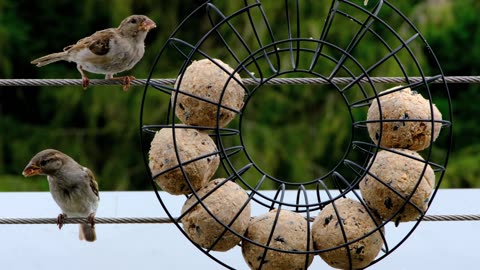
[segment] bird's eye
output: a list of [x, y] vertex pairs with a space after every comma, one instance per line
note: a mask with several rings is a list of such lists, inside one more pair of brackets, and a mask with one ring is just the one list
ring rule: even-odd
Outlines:
[[48, 160], [42, 160], [40, 163], [41, 166], [45, 166], [48, 162]]
[[137, 20], [134, 18], [133, 17], [130, 21], [130, 23], [135, 24], [137, 23]]

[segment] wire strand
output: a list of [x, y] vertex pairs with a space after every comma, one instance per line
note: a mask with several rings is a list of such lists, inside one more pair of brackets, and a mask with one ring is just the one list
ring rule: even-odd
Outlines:
[[[174, 223], [171, 219], [165, 217], [155, 218], [146, 217], [144, 218], [107, 218], [95, 217], [95, 224], [153, 224], [151, 223], [159, 224]], [[0, 225], [15, 224], [57, 224], [57, 218], [0, 218]], [[87, 219], [85, 218], [65, 218], [63, 224], [87, 224]]]
[[[153, 218], [155, 217], [133, 218], [128, 217], [112, 218], [107, 218], [95, 217], [95, 224], [167, 224], [175, 222], [169, 218], [163, 217]], [[57, 224], [57, 218], [0, 218], [0, 225], [29, 224]], [[423, 221], [443, 221], [441, 222], [450, 221], [480, 221], [480, 215], [428, 215], [423, 217]], [[64, 224], [83, 224], [87, 223], [86, 218], [65, 218]]]
[[[26, 86], [30, 87], [35, 86], [82, 86], [82, 79], [0, 79], [0, 87], [19, 87]], [[275, 78], [268, 81], [264, 84], [275, 85], [287, 85], [285, 84], [296, 85], [325, 84], [333, 83], [334, 84], [348, 84], [356, 80], [355, 78], [347, 77], [337, 77], [329, 81], [322, 78]], [[445, 76], [445, 82], [451, 84], [455, 83], [480, 84], [480, 76]], [[371, 82], [375, 83], [407, 83], [405, 77], [370, 77]], [[90, 85], [121, 85], [122, 81], [118, 80], [98, 79], [90, 79]], [[175, 83], [176, 79], [151, 79], [150, 84], [172, 85]], [[424, 81], [422, 80], [428, 81], [434, 77], [409, 77], [409, 83], [416, 83]], [[147, 79], [136, 79], [131, 82], [131, 86], [143, 86], [147, 84]], [[256, 85], [260, 83], [260, 80], [252, 79], [241, 79], [245, 85]], [[358, 82], [363, 84], [370, 83], [370, 82], [367, 78], [363, 78]], [[442, 76], [437, 79], [432, 81], [432, 83], [443, 83]]]

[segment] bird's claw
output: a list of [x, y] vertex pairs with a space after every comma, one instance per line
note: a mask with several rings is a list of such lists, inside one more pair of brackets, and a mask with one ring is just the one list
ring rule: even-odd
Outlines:
[[123, 86], [123, 91], [128, 91], [131, 86], [131, 82], [136, 79], [134, 76], [125, 76], [121, 77], [106, 77], [106, 79], [113, 80], [121, 81]]
[[64, 214], [59, 214], [57, 218], [57, 225], [59, 228], [60, 230], [63, 227], [65, 218], [66, 218], [66, 215]]
[[82, 77], [82, 85], [84, 90], [86, 90], [88, 88], [89, 84], [89, 79], [86, 77]]
[[122, 82], [123, 87], [123, 91], [128, 91], [131, 86], [131, 82], [136, 79], [134, 76], [124, 76], [123, 79], [123, 84]]
[[87, 223], [90, 224], [91, 228], [94, 228], [95, 224], [95, 216], [93, 213], [91, 214], [87, 217]]

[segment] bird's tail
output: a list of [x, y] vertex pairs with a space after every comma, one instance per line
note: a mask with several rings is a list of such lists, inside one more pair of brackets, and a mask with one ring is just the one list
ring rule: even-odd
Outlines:
[[31, 61], [31, 64], [33, 64], [37, 66], [37, 67], [41, 67], [49, 64], [55, 62], [63, 60], [68, 60], [68, 52], [64, 51], [62, 52], [60, 52], [47, 55]]
[[79, 227], [79, 239], [81, 240], [85, 240], [89, 242], [94, 242], [96, 239], [96, 235], [95, 228], [92, 228], [90, 224], [80, 224]]

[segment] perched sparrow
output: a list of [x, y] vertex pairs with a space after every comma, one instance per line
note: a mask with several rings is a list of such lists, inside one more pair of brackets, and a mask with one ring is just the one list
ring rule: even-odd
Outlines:
[[31, 63], [39, 67], [62, 60], [77, 63], [77, 68], [82, 76], [83, 87], [87, 88], [89, 84], [89, 80], [83, 70], [98, 74], [105, 74], [107, 79], [123, 80], [123, 91], [129, 90], [131, 80], [136, 79], [132, 76], [116, 77], [115, 79], [112, 75], [131, 69], [143, 56], [145, 49], [144, 41], [149, 30], [155, 28], [156, 24], [150, 19], [143, 15], [132, 15], [123, 20], [118, 28], [111, 28], [95, 32], [93, 35], [79, 40], [76, 44], [65, 47], [62, 52], [50, 54], [34, 60]]
[[91, 171], [87, 168], [82, 166], [70, 157], [60, 151], [52, 149], [46, 149], [36, 154], [27, 165], [23, 171], [23, 175], [26, 177], [37, 175], [47, 175], [50, 191], [53, 198], [61, 209], [63, 213], [58, 215], [57, 224], [61, 230], [65, 217], [87, 217], [88, 224], [80, 224], [79, 236], [80, 240], [84, 240], [92, 242], [96, 240], [96, 236], [94, 226], [95, 215], [99, 200], [99, 194], [98, 185]]

